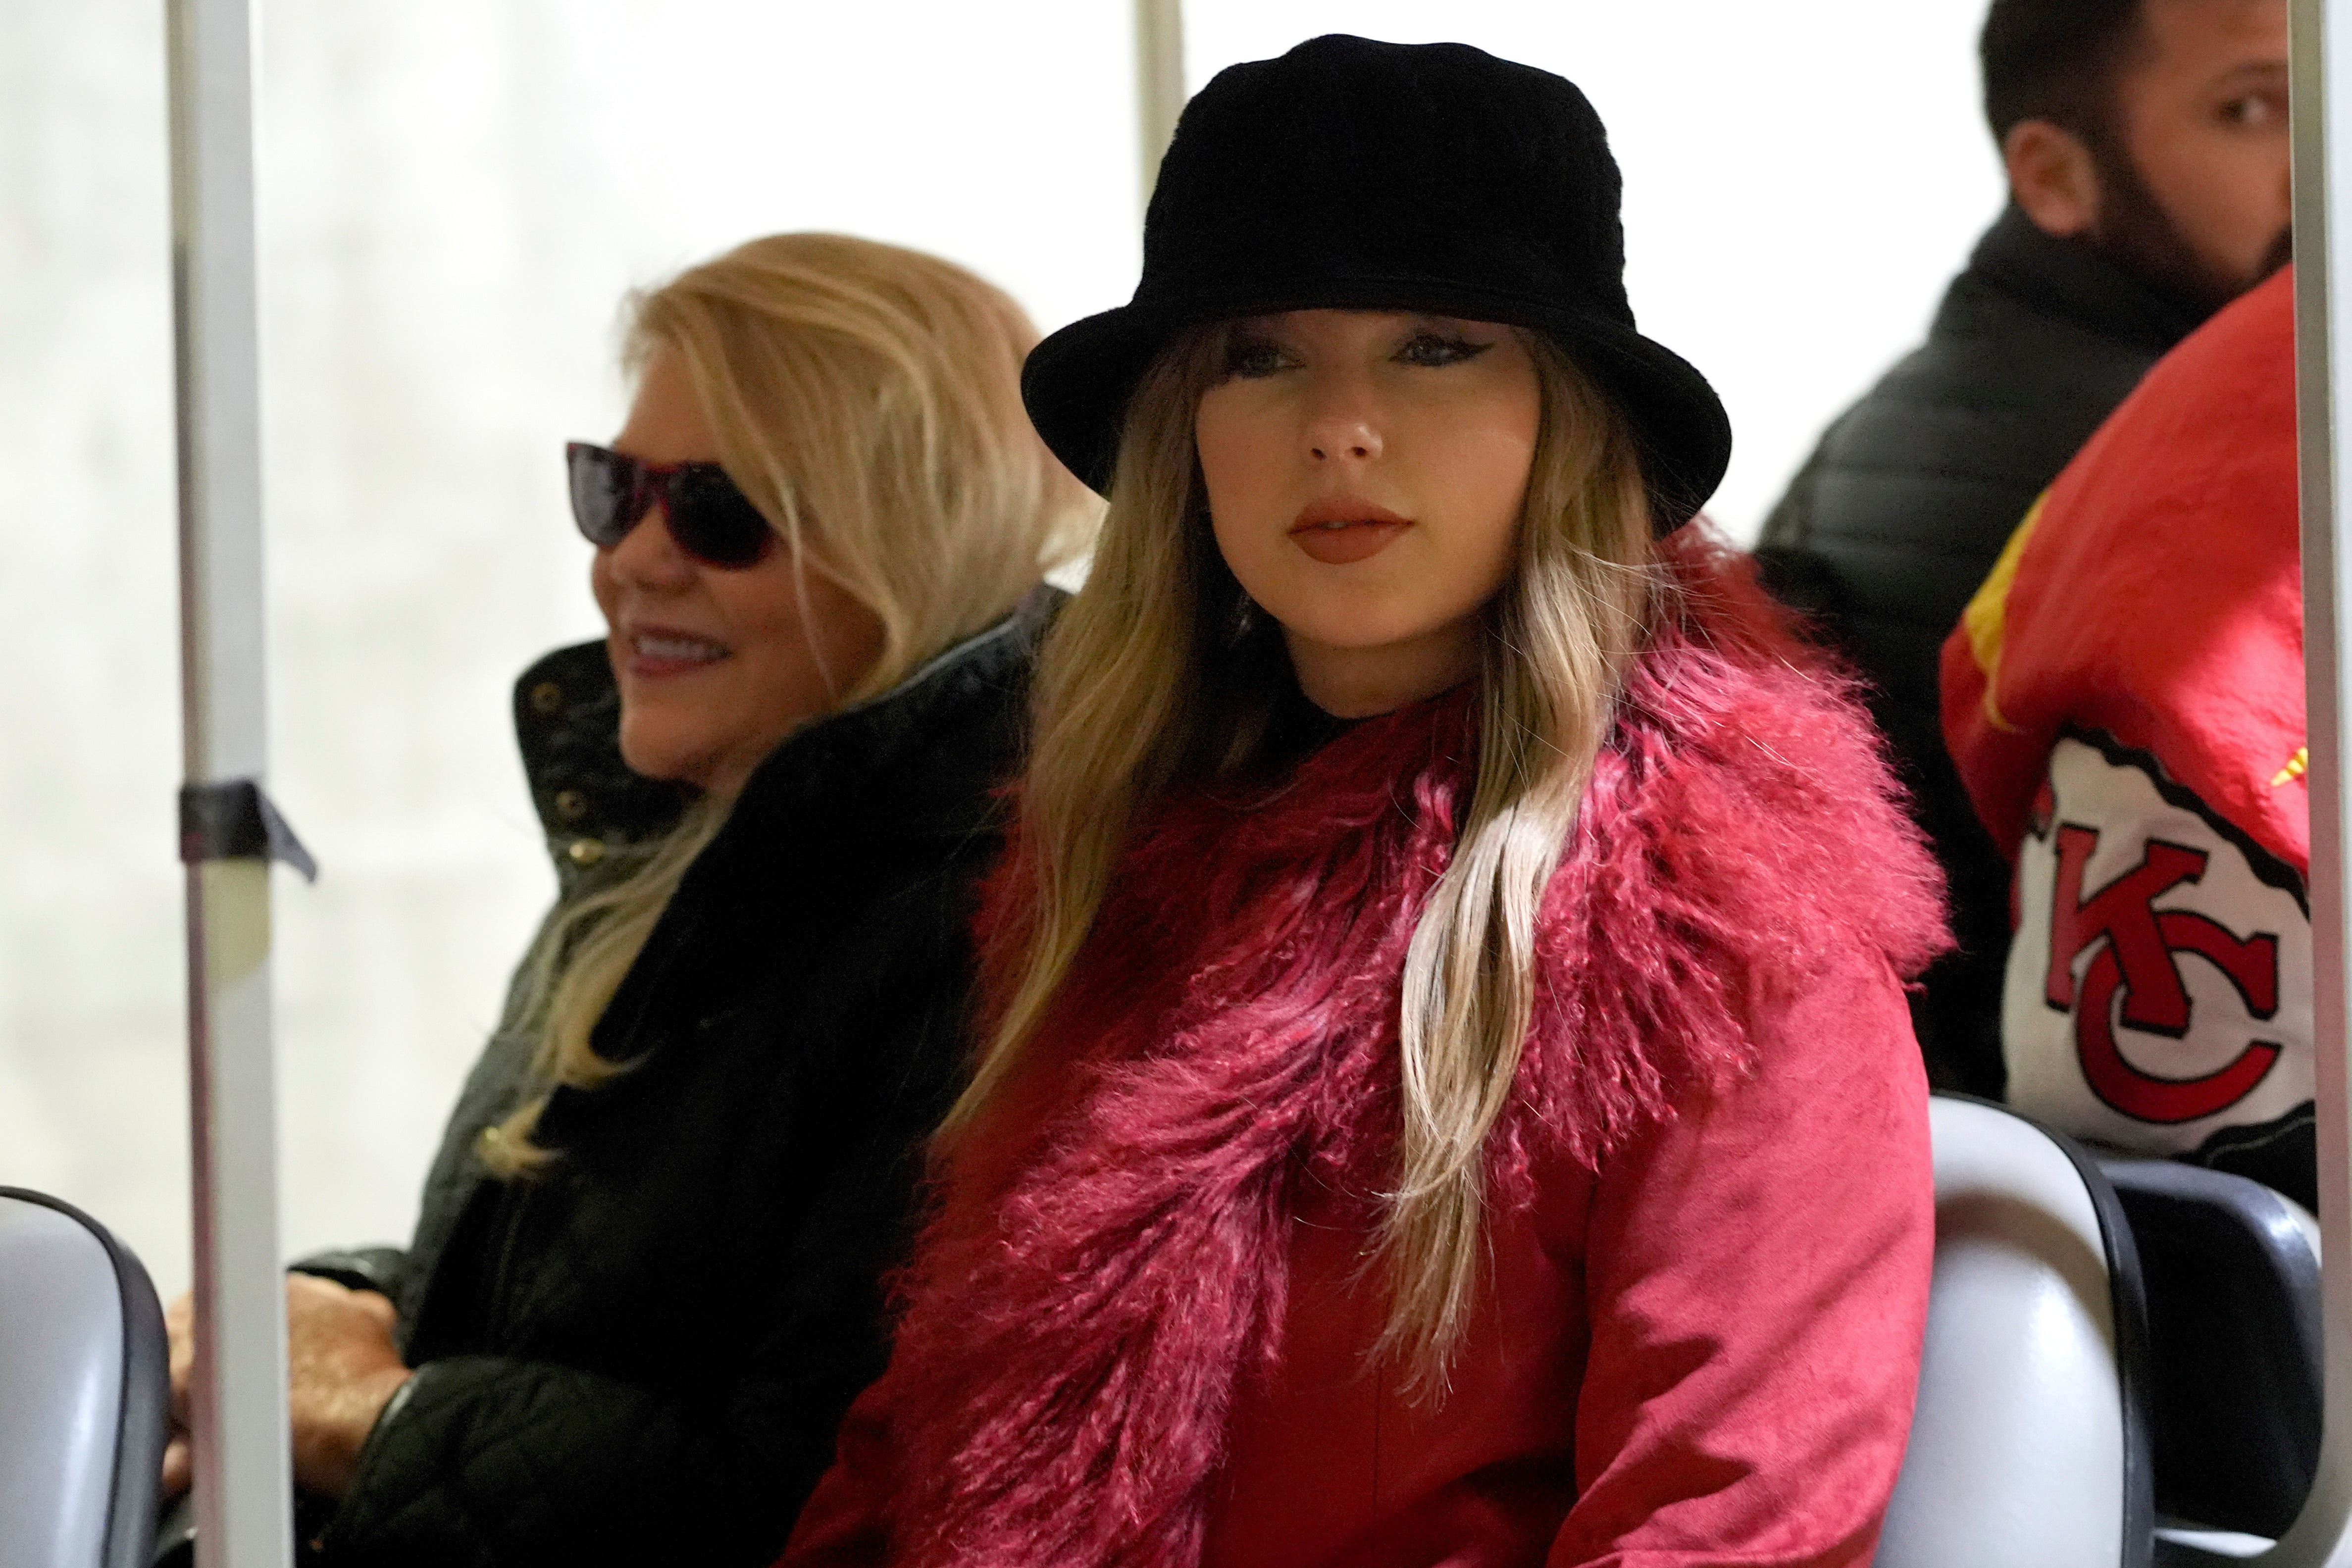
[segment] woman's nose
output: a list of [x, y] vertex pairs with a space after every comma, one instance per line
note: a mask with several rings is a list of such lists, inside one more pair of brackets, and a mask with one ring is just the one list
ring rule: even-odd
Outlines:
[[612, 549], [610, 566], [615, 577], [622, 581], [650, 589], [678, 588], [693, 581], [696, 564], [677, 546], [669, 530], [663, 505], [658, 502]]
[[1316, 389], [1305, 432], [1309, 455], [1316, 463], [1375, 461], [1382, 455], [1383, 445], [1380, 419], [1368, 385], [1355, 377], [1335, 377]]

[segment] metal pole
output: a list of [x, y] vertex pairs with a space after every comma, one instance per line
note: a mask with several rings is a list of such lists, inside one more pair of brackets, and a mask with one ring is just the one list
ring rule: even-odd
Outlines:
[[2313, 1490], [2295, 1522], [2262, 1561], [2285, 1568], [2352, 1568], [2352, 1057], [2347, 1057], [2347, 976], [2352, 976], [2352, 930], [2347, 924], [2347, 858], [2344, 740], [2352, 728], [2352, 651], [2340, 613], [2352, 599], [2337, 485], [2352, 455], [2338, 412], [2352, 407], [2343, 378], [2352, 370], [2351, 315], [2332, 308], [2345, 294], [2352, 246], [2335, 244], [2335, 218], [2352, 211], [2352, 131], [2340, 93], [2352, 40], [2351, 0], [2291, 0], [2298, 448], [2309, 760], [2310, 906], [2313, 927], [2317, 1190], [2323, 1242], [2324, 1417], [2322, 1447]]
[[171, 88], [185, 778], [182, 827], [187, 899], [195, 1296], [195, 1362], [192, 1421], [199, 1563], [205, 1568], [260, 1568], [291, 1562], [291, 1490], [282, 1273], [278, 1238], [274, 1051], [271, 1032], [268, 837], [257, 846], [239, 828], [275, 820], [257, 793], [266, 758], [254, 135], [253, 0], [166, 0]]
[[1171, 137], [1186, 98], [1183, 55], [1181, 0], [1135, 0], [1135, 19], [1141, 198], [1148, 206], [1163, 153]]

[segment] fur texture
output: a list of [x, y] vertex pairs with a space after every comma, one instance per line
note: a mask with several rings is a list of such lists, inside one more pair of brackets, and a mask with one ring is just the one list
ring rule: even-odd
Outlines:
[[[1066, 997], [998, 1109], [946, 1155], [947, 1206], [918, 1249], [890, 1379], [897, 1458], [891, 1562], [974, 1568], [1194, 1564], [1234, 1394], [1280, 1355], [1292, 1220], [1307, 1191], [1371, 1228], [1396, 1126], [1399, 979], [1414, 918], [1447, 857], [1472, 756], [1469, 703], [1457, 693], [1354, 727], [1320, 750], [1273, 800], [1199, 795], [1170, 803], [1138, 838]], [[1649, 1121], [1759, 1065], [1744, 1021], [1751, 1007], [1798, 987], [1831, 955], [1874, 948], [1908, 977], [1944, 946], [1937, 874], [1900, 809], [1867, 721], [1716, 548], [1696, 540], [1674, 551], [1690, 612], [1641, 659], [1568, 853], [1546, 899], [1538, 1010], [1510, 1108], [1489, 1142], [1491, 1203], [1527, 1204], [1548, 1162], [1591, 1164]], [[1018, 887], [998, 887], [995, 915], [1018, 921]]]

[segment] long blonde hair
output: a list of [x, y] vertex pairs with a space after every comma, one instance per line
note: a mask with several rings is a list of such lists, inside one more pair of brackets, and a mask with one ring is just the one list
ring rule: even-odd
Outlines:
[[[631, 299], [623, 364], [635, 376], [657, 350], [677, 356], [716, 435], [722, 468], [774, 527], [797, 570], [824, 571], [877, 617], [884, 632], [877, 662], [836, 694], [835, 711], [883, 695], [937, 654], [1001, 619], [1050, 570], [1076, 558], [1089, 543], [1098, 507], [1035, 436], [1019, 400], [1018, 371], [1038, 333], [1010, 297], [960, 267], [916, 251], [835, 234], [795, 234], [758, 238]], [[559, 907], [533, 945], [509, 1020], [537, 1037], [527, 1099], [478, 1145], [486, 1165], [508, 1176], [535, 1167], [547, 1155], [530, 1141], [548, 1096], [557, 1086], [593, 1087], [618, 1070], [593, 1048], [593, 1031], [690, 865], [724, 825], [725, 803], [698, 798], [665, 838], [613, 857], [601, 885]]]
[[[1380, 1244], [1391, 1296], [1381, 1352], [1404, 1355], [1419, 1385], [1440, 1391], [1475, 1291], [1482, 1248], [1482, 1148], [1507, 1100], [1533, 1007], [1537, 915], [1610, 726], [1623, 677], [1661, 607], [1649, 505], [1632, 429], [1613, 404], [1550, 340], [1528, 334], [1542, 395], [1542, 420], [1518, 526], [1516, 570], [1486, 609], [1475, 784], [1451, 862], [1419, 917], [1405, 961], [1400, 1025], [1403, 1122]], [[1286, 666], [1277, 642], [1234, 635], [1244, 600], [1213, 542], [1193, 444], [1193, 413], [1223, 366], [1223, 330], [1210, 328], [1175, 345], [1148, 374], [1129, 404], [1104, 528], [1087, 582], [1048, 636], [1038, 665], [1033, 749], [1023, 787], [1023, 873], [1033, 898], [1006, 967], [1002, 1010], [971, 1085], [948, 1117], [947, 1133], [969, 1125], [1013, 1070], [1069, 977], [1138, 816], [1179, 779], [1245, 767], [1258, 747]]]

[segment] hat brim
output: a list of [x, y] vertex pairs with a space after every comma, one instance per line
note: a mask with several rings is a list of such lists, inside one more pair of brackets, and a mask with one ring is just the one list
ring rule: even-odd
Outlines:
[[1326, 278], [1291, 296], [1157, 301], [1125, 306], [1078, 320], [1045, 338], [1028, 356], [1021, 380], [1024, 402], [1038, 433], [1066, 466], [1100, 494], [1108, 491], [1128, 402], [1158, 354], [1182, 331], [1208, 322], [1309, 308], [1412, 310], [1528, 328], [1552, 337], [1618, 403], [1637, 434], [1657, 532], [1668, 533], [1692, 517], [1717, 488], [1727, 467], [1732, 444], [1728, 419], [1717, 393], [1696, 369], [1669, 350], [1611, 317], [1493, 291], [1395, 278]]

